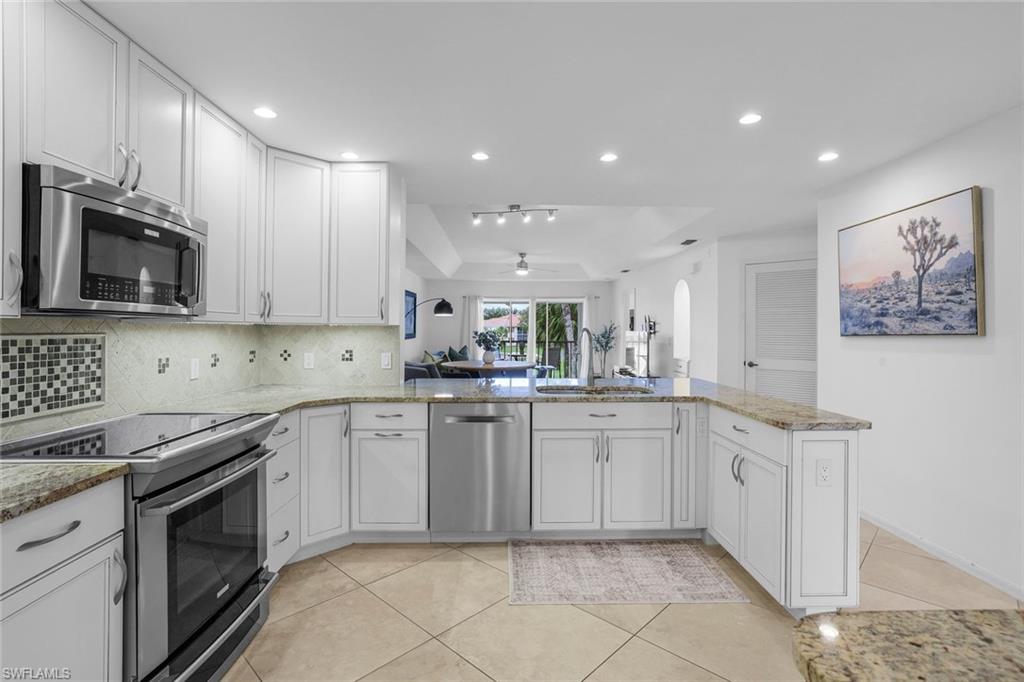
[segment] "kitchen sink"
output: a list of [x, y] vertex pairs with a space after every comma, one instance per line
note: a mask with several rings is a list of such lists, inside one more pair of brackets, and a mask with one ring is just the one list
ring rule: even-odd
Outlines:
[[655, 391], [648, 387], [624, 385], [575, 386], [569, 385], [542, 385], [535, 388], [537, 393], [581, 395], [614, 395], [637, 394], [651, 394]]

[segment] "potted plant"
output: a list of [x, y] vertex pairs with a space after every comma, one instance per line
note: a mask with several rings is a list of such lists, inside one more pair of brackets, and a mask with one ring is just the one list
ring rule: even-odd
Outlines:
[[495, 352], [500, 346], [500, 339], [498, 333], [493, 330], [486, 330], [482, 331], [473, 331], [473, 337], [476, 345], [484, 350], [483, 361], [486, 364], [492, 364], [495, 360]]
[[614, 349], [615, 345], [615, 333], [617, 329], [616, 325], [612, 322], [604, 326], [602, 330], [594, 335], [593, 342], [595, 351], [599, 352], [601, 360], [600, 375], [602, 378], [605, 376], [608, 353]]

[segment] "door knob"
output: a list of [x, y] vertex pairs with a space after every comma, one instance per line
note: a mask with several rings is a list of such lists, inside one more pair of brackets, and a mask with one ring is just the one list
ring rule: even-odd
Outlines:
[[748, 361], [745, 363], [747, 367], [752, 368], [759, 366], [757, 362], [752, 361]]

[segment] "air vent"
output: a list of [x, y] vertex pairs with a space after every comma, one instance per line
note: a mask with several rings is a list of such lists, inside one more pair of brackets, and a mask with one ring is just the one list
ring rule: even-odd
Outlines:
[[681, 245], [686, 246], [692, 245], [693, 244], [697, 242], [697, 239], [686, 239], [681, 242]]

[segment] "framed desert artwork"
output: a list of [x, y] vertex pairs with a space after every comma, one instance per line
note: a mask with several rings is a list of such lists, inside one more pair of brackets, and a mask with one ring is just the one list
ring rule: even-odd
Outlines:
[[973, 187], [839, 230], [838, 237], [840, 296], [840, 331], [843, 336], [891, 335], [985, 335], [981, 196], [980, 187]]

